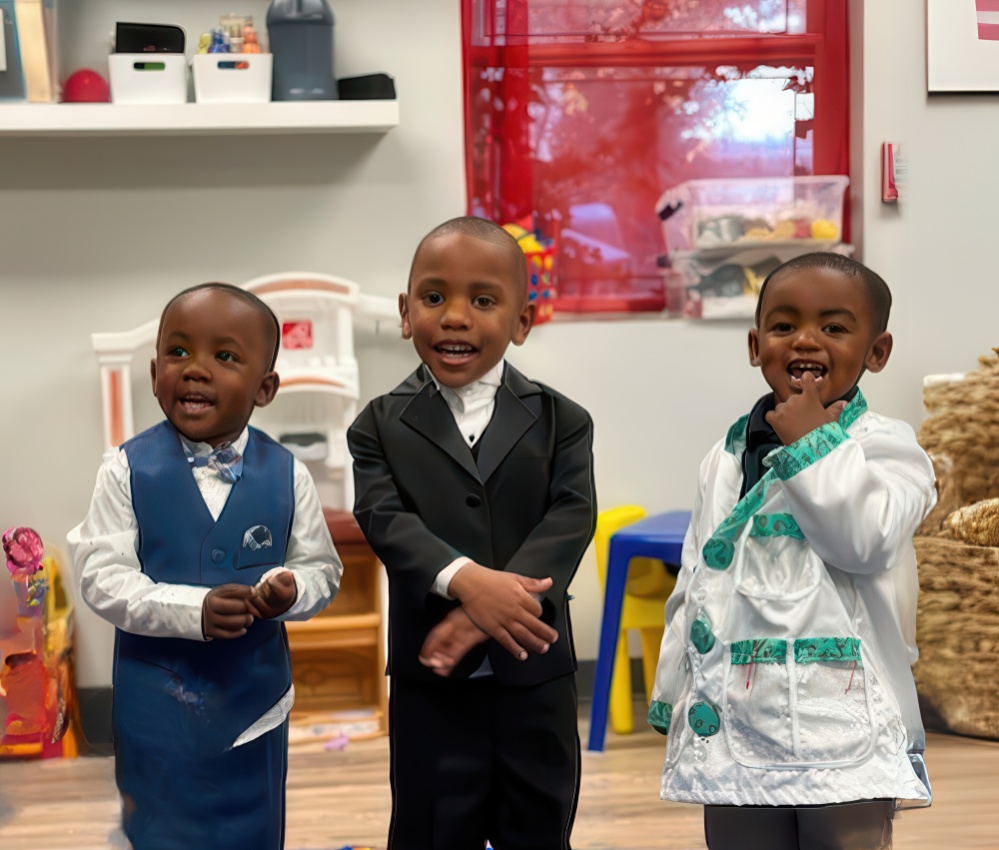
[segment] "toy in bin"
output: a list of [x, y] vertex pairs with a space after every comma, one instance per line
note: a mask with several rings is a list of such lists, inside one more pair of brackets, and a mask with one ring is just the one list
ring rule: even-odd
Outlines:
[[656, 212], [662, 223], [664, 238], [669, 251], [699, 250], [759, 244], [792, 243], [821, 245], [839, 241], [842, 229], [844, 194], [850, 179], [839, 175], [818, 175], [814, 176], [690, 180], [664, 191], [656, 205]]
[[508, 223], [502, 227], [514, 237], [524, 252], [527, 264], [529, 287], [529, 300], [535, 307], [534, 325], [551, 320], [554, 312], [554, 302], [557, 295], [554, 284], [554, 265], [556, 248], [553, 240], [542, 239], [538, 233], [530, 231], [520, 223]]

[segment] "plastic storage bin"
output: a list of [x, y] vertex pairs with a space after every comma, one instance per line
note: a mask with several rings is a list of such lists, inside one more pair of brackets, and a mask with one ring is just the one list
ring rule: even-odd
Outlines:
[[196, 55], [191, 59], [196, 103], [265, 103], [271, 101], [273, 58], [272, 54], [231, 54], [218, 53]]
[[150, 53], [135, 54], [117, 53], [108, 56], [111, 97], [113, 104], [181, 104], [187, 102], [187, 63], [184, 54]]
[[670, 259], [670, 267], [666, 274], [667, 289], [683, 291], [683, 315], [688, 318], [713, 319], [750, 319], [754, 318], [759, 290], [766, 277], [782, 263], [816, 249], [852, 257], [853, 246], [842, 243], [830, 243], [801, 245], [772, 243], [766, 245], [756, 244], [725, 251], [675, 252]]
[[663, 193], [656, 204], [656, 211], [662, 221], [663, 233], [669, 252], [731, 247], [736, 244], [781, 243], [835, 243], [842, 238], [843, 198], [850, 180], [843, 175], [801, 177], [694, 180], [679, 184]]

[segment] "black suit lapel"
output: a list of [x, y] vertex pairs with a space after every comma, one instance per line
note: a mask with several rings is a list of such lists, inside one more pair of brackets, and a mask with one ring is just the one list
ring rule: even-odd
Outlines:
[[400, 417], [402, 421], [442, 449], [475, 479], [480, 481], [480, 475], [469, 448], [464, 441], [447, 404], [432, 381], [428, 381], [405, 408]]
[[538, 410], [534, 397], [541, 391], [538, 387], [527, 380], [507, 364], [503, 385], [497, 390], [495, 412], [482, 437], [478, 455], [478, 471], [482, 481], [487, 481], [500, 465], [512, 449], [538, 418]]

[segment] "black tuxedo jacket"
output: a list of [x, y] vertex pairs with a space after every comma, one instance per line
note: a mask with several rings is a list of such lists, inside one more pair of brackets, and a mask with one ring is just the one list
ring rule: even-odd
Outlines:
[[355, 516], [372, 548], [385, 565], [389, 579], [389, 674], [422, 681], [440, 680], [417, 659], [428, 631], [458, 604], [431, 593], [438, 572], [463, 555], [484, 566], [534, 577], [552, 577], [553, 585], [542, 601], [542, 618], [560, 633], [548, 652], [519, 662], [492, 639], [471, 651], [450, 678], [466, 677], [479, 667], [486, 653], [499, 683], [531, 686], [568, 673], [576, 668], [566, 590], [594, 533], [596, 513], [592, 458], [592, 420], [583, 408], [547, 387], [530, 381], [507, 363], [491, 422], [481, 438], [477, 462], [459, 431], [452, 414], [425, 364], [387, 395], [372, 400], [348, 431], [348, 444], [354, 460]]

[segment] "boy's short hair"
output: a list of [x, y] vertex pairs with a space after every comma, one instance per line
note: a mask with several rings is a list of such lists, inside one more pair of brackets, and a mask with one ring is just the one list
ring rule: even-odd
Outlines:
[[157, 347], [164, 316], [171, 305], [183, 297], [199, 291], [212, 289], [224, 291], [240, 298], [270, 321], [274, 329], [274, 340], [273, 351], [267, 371], [274, 370], [280, 347], [281, 335], [281, 327], [277, 316], [267, 304], [252, 292], [234, 285], [220, 282], [209, 282], [190, 287], [176, 294], [165, 306], [161, 314], [159, 328], [157, 332]]
[[[523, 252], [515, 237], [503, 228], [490, 220], [474, 216], [462, 216], [448, 220], [432, 229], [420, 242], [414, 254], [410, 271], [409, 282], [411, 283], [413, 266], [420, 250], [426, 242], [437, 237], [457, 233], [495, 243], [516, 252], [517, 256], [523, 256]], [[514, 262], [516, 282], [522, 289], [525, 299], [527, 298], [528, 286], [526, 262]]]
[[825, 269], [839, 273], [850, 278], [862, 280], [866, 288], [877, 334], [886, 331], [892, 302], [892, 297], [888, 286], [881, 276], [861, 263], [846, 256], [829, 252], [814, 252], [794, 258], [780, 265], [767, 276], [760, 289], [755, 314], [756, 325], [759, 326], [763, 299], [766, 288], [770, 281], [787, 272], [809, 269]]

